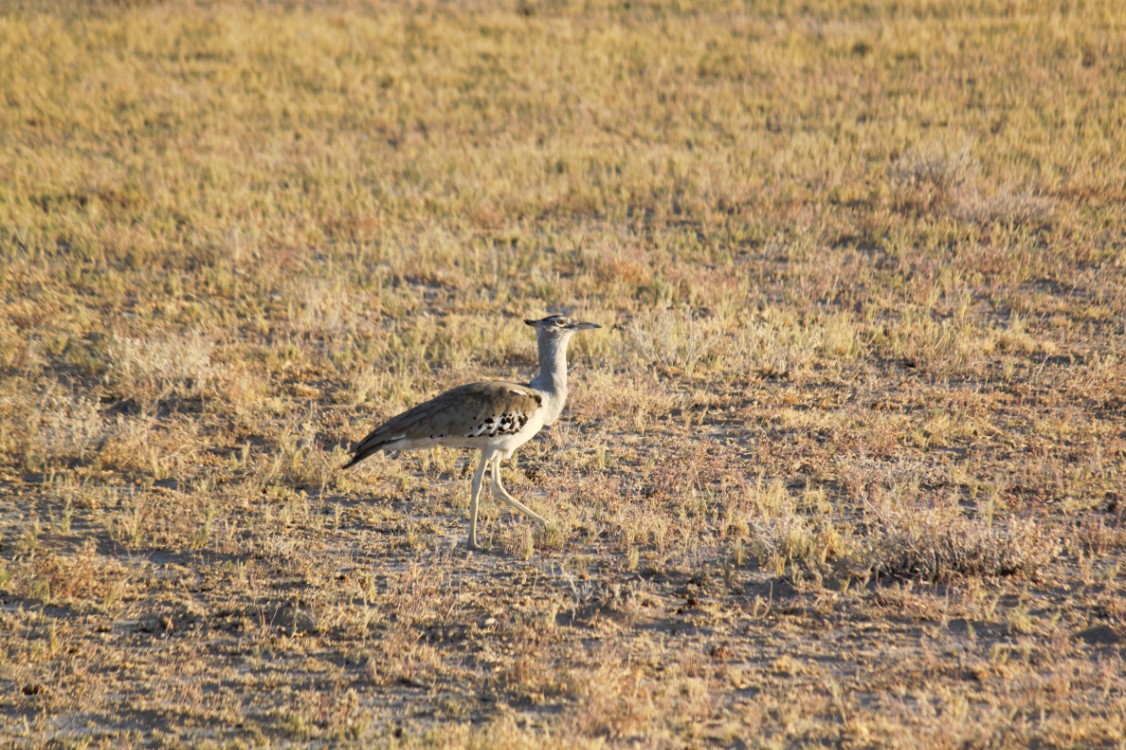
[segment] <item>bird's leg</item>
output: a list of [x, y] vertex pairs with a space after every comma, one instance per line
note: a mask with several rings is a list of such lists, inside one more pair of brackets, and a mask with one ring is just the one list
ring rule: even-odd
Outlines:
[[510, 495], [501, 484], [500, 473], [500, 469], [501, 457], [498, 455], [492, 462], [492, 482], [494, 491], [501, 499], [512, 507], [520, 511], [526, 515], [546, 526], [546, 520]]
[[477, 538], [476, 531], [477, 527], [478, 509], [481, 486], [485, 469], [492, 457], [487, 455], [483, 450], [480, 463], [473, 475], [472, 483], [470, 517], [470, 526], [468, 540], [468, 547], [471, 549], [477, 549]]

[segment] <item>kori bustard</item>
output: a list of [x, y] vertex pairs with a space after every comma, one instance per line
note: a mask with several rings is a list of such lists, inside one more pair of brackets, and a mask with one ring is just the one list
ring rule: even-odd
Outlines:
[[525, 320], [526, 324], [536, 329], [540, 367], [538, 375], [527, 385], [505, 382], [480, 382], [457, 387], [392, 418], [371, 432], [355, 447], [353, 456], [344, 468], [350, 467], [376, 452], [424, 449], [440, 446], [479, 449], [482, 455], [472, 480], [468, 547], [477, 548], [478, 503], [484, 472], [491, 467], [493, 493], [510, 506], [542, 524], [546, 523], [543, 518], [510, 495], [501, 484], [500, 464], [544, 427], [555, 422], [563, 409], [568, 393], [566, 353], [570, 338], [577, 331], [602, 327], [597, 324], [579, 321], [560, 315], [551, 315], [539, 320]]

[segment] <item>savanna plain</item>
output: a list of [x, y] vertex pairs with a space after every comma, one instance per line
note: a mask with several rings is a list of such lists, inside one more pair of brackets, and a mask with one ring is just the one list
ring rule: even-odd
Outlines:
[[[1126, 740], [1126, 470], [1126, 4], [1040, 0], [577, 3], [528, 0], [517, 3], [0, 3], [0, 746], [773, 747], [1122, 747]], [[454, 450], [374, 457], [343, 473], [349, 445], [382, 420], [446, 388], [480, 379], [528, 380], [535, 366], [534, 336], [522, 321], [557, 310], [603, 324], [572, 342], [571, 398], [562, 420], [524, 447], [504, 475], [510, 491], [550, 521], [543, 530], [485, 497], [481, 552], [464, 549], [472, 455]]]

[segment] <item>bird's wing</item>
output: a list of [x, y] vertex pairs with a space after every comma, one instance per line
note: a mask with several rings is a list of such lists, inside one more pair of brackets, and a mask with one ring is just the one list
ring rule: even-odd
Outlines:
[[459, 386], [392, 418], [374, 430], [357, 445], [352, 458], [345, 468], [380, 450], [411, 448], [411, 442], [434, 441], [446, 438], [489, 437], [514, 433], [522, 429], [542, 403], [542, 396], [527, 386], [502, 382], [486, 382]]

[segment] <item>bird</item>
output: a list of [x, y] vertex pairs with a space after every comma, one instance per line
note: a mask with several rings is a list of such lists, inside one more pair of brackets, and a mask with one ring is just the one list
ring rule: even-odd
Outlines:
[[552, 314], [541, 319], [523, 321], [536, 330], [540, 373], [527, 384], [497, 381], [472, 383], [451, 389], [392, 418], [373, 430], [355, 446], [351, 458], [342, 468], [348, 469], [376, 452], [428, 449], [437, 446], [480, 450], [480, 461], [473, 475], [467, 547], [478, 550], [477, 523], [480, 492], [486, 469], [491, 467], [493, 495], [543, 526], [545, 519], [509, 494], [501, 482], [500, 465], [544, 427], [557, 421], [564, 407], [568, 394], [566, 353], [571, 336], [578, 331], [601, 328], [599, 324], [576, 320], [561, 314]]

